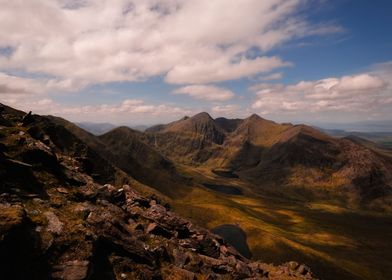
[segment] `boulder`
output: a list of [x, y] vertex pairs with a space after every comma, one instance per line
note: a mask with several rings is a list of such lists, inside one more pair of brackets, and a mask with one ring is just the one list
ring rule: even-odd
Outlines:
[[166, 208], [161, 205], [157, 204], [152, 206], [145, 212], [145, 216], [149, 218], [154, 220], [159, 221], [163, 220], [166, 216], [167, 215], [167, 211]]
[[218, 258], [220, 255], [220, 251], [219, 244], [213, 239], [209, 237], [205, 237], [201, 242], [200, 240], [198, 250], [201, 254], [215, 258]]
[[297, 269], [297, 273], [301, 275], [305, 275], [309, 273], [310, 271], [309, 267], [305, 266], [307, 265], [300, 264], [302, 265], [299, 265]]
[[59, 235], [62, 233], [63, 227], [64, 225], [53, 212], [47, 211], [49, 212], [45, 212], [44, 214], [48, 221], [47, 230], [48, 232]]
[[26, 214], [22, 206], [18, 205], [17, 205], [0, 204], [0, 241], [2, 240], [5, 234], [6, 234], [14, 228], [22, 225], [23, 222], [26, 216]]
[[82, 260], [72, 260], [74, 261], [69, 261], [63, 264], [55, 266], [53, 271], [52, 276], [53, 279], [64, 280], [81, 280], [88, 279], [89, 263], [88, 261]]
[[299, 264], [298, 263], [294, 261], [290, 261], [288, 264], [289, 269], [293, 271], [294, 271], [298, 268]]
[[164, 271], [163, 275], [163, 279], [166, 280], [196, 280], [196, 275], [192, 272], [188, 271], [184, 269], [179, 268], [175, 266], [172, 266]]
[[173, 233], [172, 233], [166, 229], [159, 225], [155, 223], [151, 223], [147, 226], [146, 231], [146, 233], [151, 234], [152, 234], [160, 236], [167, 238], [169, 238], [173, 237]]
[[172, 252], [172, 258], [174, 262], [174, 263], [177, 267], [181, 267], [181, 268], [189, 263], [191, 259], [190, 255], [183, 251], [179, 249], [174, 249]]

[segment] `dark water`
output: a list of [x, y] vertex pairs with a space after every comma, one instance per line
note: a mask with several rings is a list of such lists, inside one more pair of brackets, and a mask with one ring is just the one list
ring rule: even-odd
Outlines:
[[251, 258], [252, 254], [247, 243], [247, 237], [245, 232], [238, 226], [230, 224], [224, 224], [219, 226], [212, 229], [212, 232], [216, 234], [222, 236], [225, 241], [236, 249], [242, 255], [247, 258]]
[[236, 187], [223, 185], [207, 184], [203, 184], [205, 187], [214, 191], [226, 194], [233, 195], [243, 195], [243, 194], [242, 190]]
[[231, 170], [215, 169], [216, 170], [212, 170], [212, 172], [219, 176], [227, 178], [238, 178], [240, 177]]

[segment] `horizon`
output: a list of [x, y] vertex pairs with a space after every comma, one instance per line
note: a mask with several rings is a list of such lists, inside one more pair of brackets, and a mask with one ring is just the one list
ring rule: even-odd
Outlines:
[[[308, 125], [316, 128], [328, 130], [339, 130], [347, 132], [365, 132], [392, 133], [392, 120], [379, 120], [377, 121], [362, 121], [343, 123], [332, 123], [324, 122], [326, 123], [308, 122], [295, 122], [297, 121], [289, 122], [295, 125]], [[123, 126], [127, 126], [131, 128], [144, 127], [148, 128], [159, 125], [165, 125], [171, 122], [179, 121], [185, 118], [191, 118], [197, 115], [202, 113], [206, 113], [215, 120], [218, 118], [235, 119], [244, 119], [249, 118], [253, 115], [261, 116], [257, 114], [253, 113], [244, 118], [228, 118], [221, 116], [214, 117], [208, 112], [200, 112], [190, 116], [184, 114], [184, 116], [169, 122], [147, 123], [121, 123], [99, 122], [90, 122], [86, 121], [74, 122], [77, 124], [105, 125], [111, 125], [115, 127]], [[282, 124], [286, 122], [278, 122], [271, 119], [265, 119], [267, 120]]]
[[[346, 0], [337, 2], [321, 0], [281, 0], [234, 2], [184, 1], [147, 0], [141, 3], [125, 0], [110, 1], [100, 0], [37, 0], [27, 3], [2, 1], [0, 40], [0, 102], [12, 107], [39, 114], [60, 116], [74, 122], [105, 122], [117, 124], [150, 125], [175, 121], [184, 116], [206, 111], [213, 117], [244, 118], [252, 114], [281, 123], [286, 122], [312, 124], [346, 124], [369, 121], [382, 122], [392, 120], [392, 35], [388, 27], [392, 25], [392, 20], [386, 11], [392, 10], [392, 3], [386, 0], [377, 2]], [[25, 24], [20, 18], [30, 18], [29, 25]]]
[[[94, 121], [73, 121], [65, 117], [66, 120], [71, 121], [78, 125], [109, 125], [115, 127], [126, 126], [132, 128], [143, 127], [148, 128], [159, 125], [164, 125], [186, 118], [190, 118], [202, 113], [206, 113], [214, 120], [218, 118], [235, 119], [245, 119], [255, 115], [267, 120], [282, 124], [285, 123], [291, 123], [294, 125], [307, 125], [318, 129], [329, 130], [338, 130], [347, 132], [382, 133], [392, 133], [392, 120], [373, 120], [365, 121], [343, 122], [306, 122], [296, 121], [280, 122], [273, 119], [266, 118], [256, 113], [251, 113], [251, 114], [241, 118], [237, 117], [213, 116], [210, 112], [202, 111], [204, 112], [199, 112], [192, 115], [184, 115], [178, 118], [166, 122], [144, 123], [120, 122]], [[15, 109], [27, 112], [20, 108], [9, 106]], [[52, 116], [63, 117], [59, 115], [53, 114]], [[0, 103], [0, 105], [10, 106], [9, 105]], [[34, 114], [38, 113], [34, 111], [30, 111]]]

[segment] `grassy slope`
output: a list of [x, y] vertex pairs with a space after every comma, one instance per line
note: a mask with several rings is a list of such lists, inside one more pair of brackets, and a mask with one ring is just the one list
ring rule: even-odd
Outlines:
[[182, 171], [195, 178], [199, 183], [210, 182], [234, 185], [243, 188], [245, 196], [232, 196], [215, 193], [204, 188], [194, 188], [184, 197], [176, 199], [172, 203], [176, 211], [192, 219], [200, 225], [212, 228], [221, 224], [232, 223], [237, 223], [244, 229], [248, 236], [248, 241], [254, 257], [264, 261], [278, 263], [295, 259], [309, 264], [316, 273], [323, 275], [323, 279], [387, 279], [392, 273], [392, 244], [385, 241], [392, 239], [392, 217], [368, 212], [354, 212], [328, 202], [307, 203], [296, 198], [292, 199], [287, 199], [281, 196], [271, 195], [260, 191], [256, 194], [252, 191], [255, 187], [236, 179], [217, 177], [207, 169], [192, 169], [188, 167]]

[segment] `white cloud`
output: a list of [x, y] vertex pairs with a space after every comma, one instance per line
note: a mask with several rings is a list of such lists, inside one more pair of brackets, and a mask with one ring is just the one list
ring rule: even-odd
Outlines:
[[168, 73], [165, 80], [170, 83], [184, 84], [189, 83], [207, 83], [238, 79], [242, 77], [251, 76], [261, 73], [268, 72], [276, 68], [292, 65], [290, 63], [284, 62], [280, 59], [276, 57], [259, 57], [253, 60], [242, 58], [238, 61], [234, 62], [230, 62], [230, 58], [228, 57], [220, 60], [206, 61], [196, 61], [187, 65], [180, 65], [176, 66], [171, 70]]
[[0, 72], [0, 94], [12, 94], [17, 93], [15, 94], [37, 93], [41, 91], [42, 91], [45, 86], [43, 83], [34, 79], [25, 78], [9, 75], [5, 73]]
[[30, 78], [16, 76], [1, 72], [0, 73], [0, 94], [41, 94], [51, 92], [65, 91], [74, 90], [82, 88], [87, 84], [79, 82], [77, 82], [70, 79], [63, 80], [57, 79]]
[[287, 85], [279, 84], [258, 84], [251, 87], [250, 90], [255, 92], [257, 97], [251, 107], [260, 111], [265, 114], [292, 113], [307, 113], [338, 112], [342, 113], [351, 112], [374, 112], [386, 105], [392, 96], [392, 89], [390, 84], [380, 76], [370, 73], [349, 76], [345, 76], [338, 78], [330, 78], [314, 81], [302, 81], [296, 84]]
[[[235, 79], [266, 72], [289, 65], [279, 58], [267, 56], [265, 52], [291, 39], [310, 35], [340, 32], [342, 28], [328, 24], [310, 25], [296, 13], [306, 4], [306, 0], [245, 0], [241, 1], [207, 0], [190, 1], [186, 0], [147, 0], [141, 1], [119, 0], [38, 0], [31, 1], [19, 0], [0, 0], [0, 47], [10, 50], [7, 55], [0, 55], [0, 69], [18, 69], [28, 72], [49, 74], [56, 77], [56, 81], [67, 89], [95, 83], [144, 80], [154, 76], [163, 75], [168, 83], [186, 83], [190, 84], [207, 83]], [[245, 53], [253, 48], [260, 48], [260, 55], [256, 58], [248, 58]]]
[[191, 86], [187, 86], [176, 89], [173, 93], [174, 94], [188, 95], [194, 98], [203, 100], [212, 101], [226, 101], [234, 97], [235, 94], [231, 91], [226, 89], [214, 86], [204, 85], [189, 85]]

